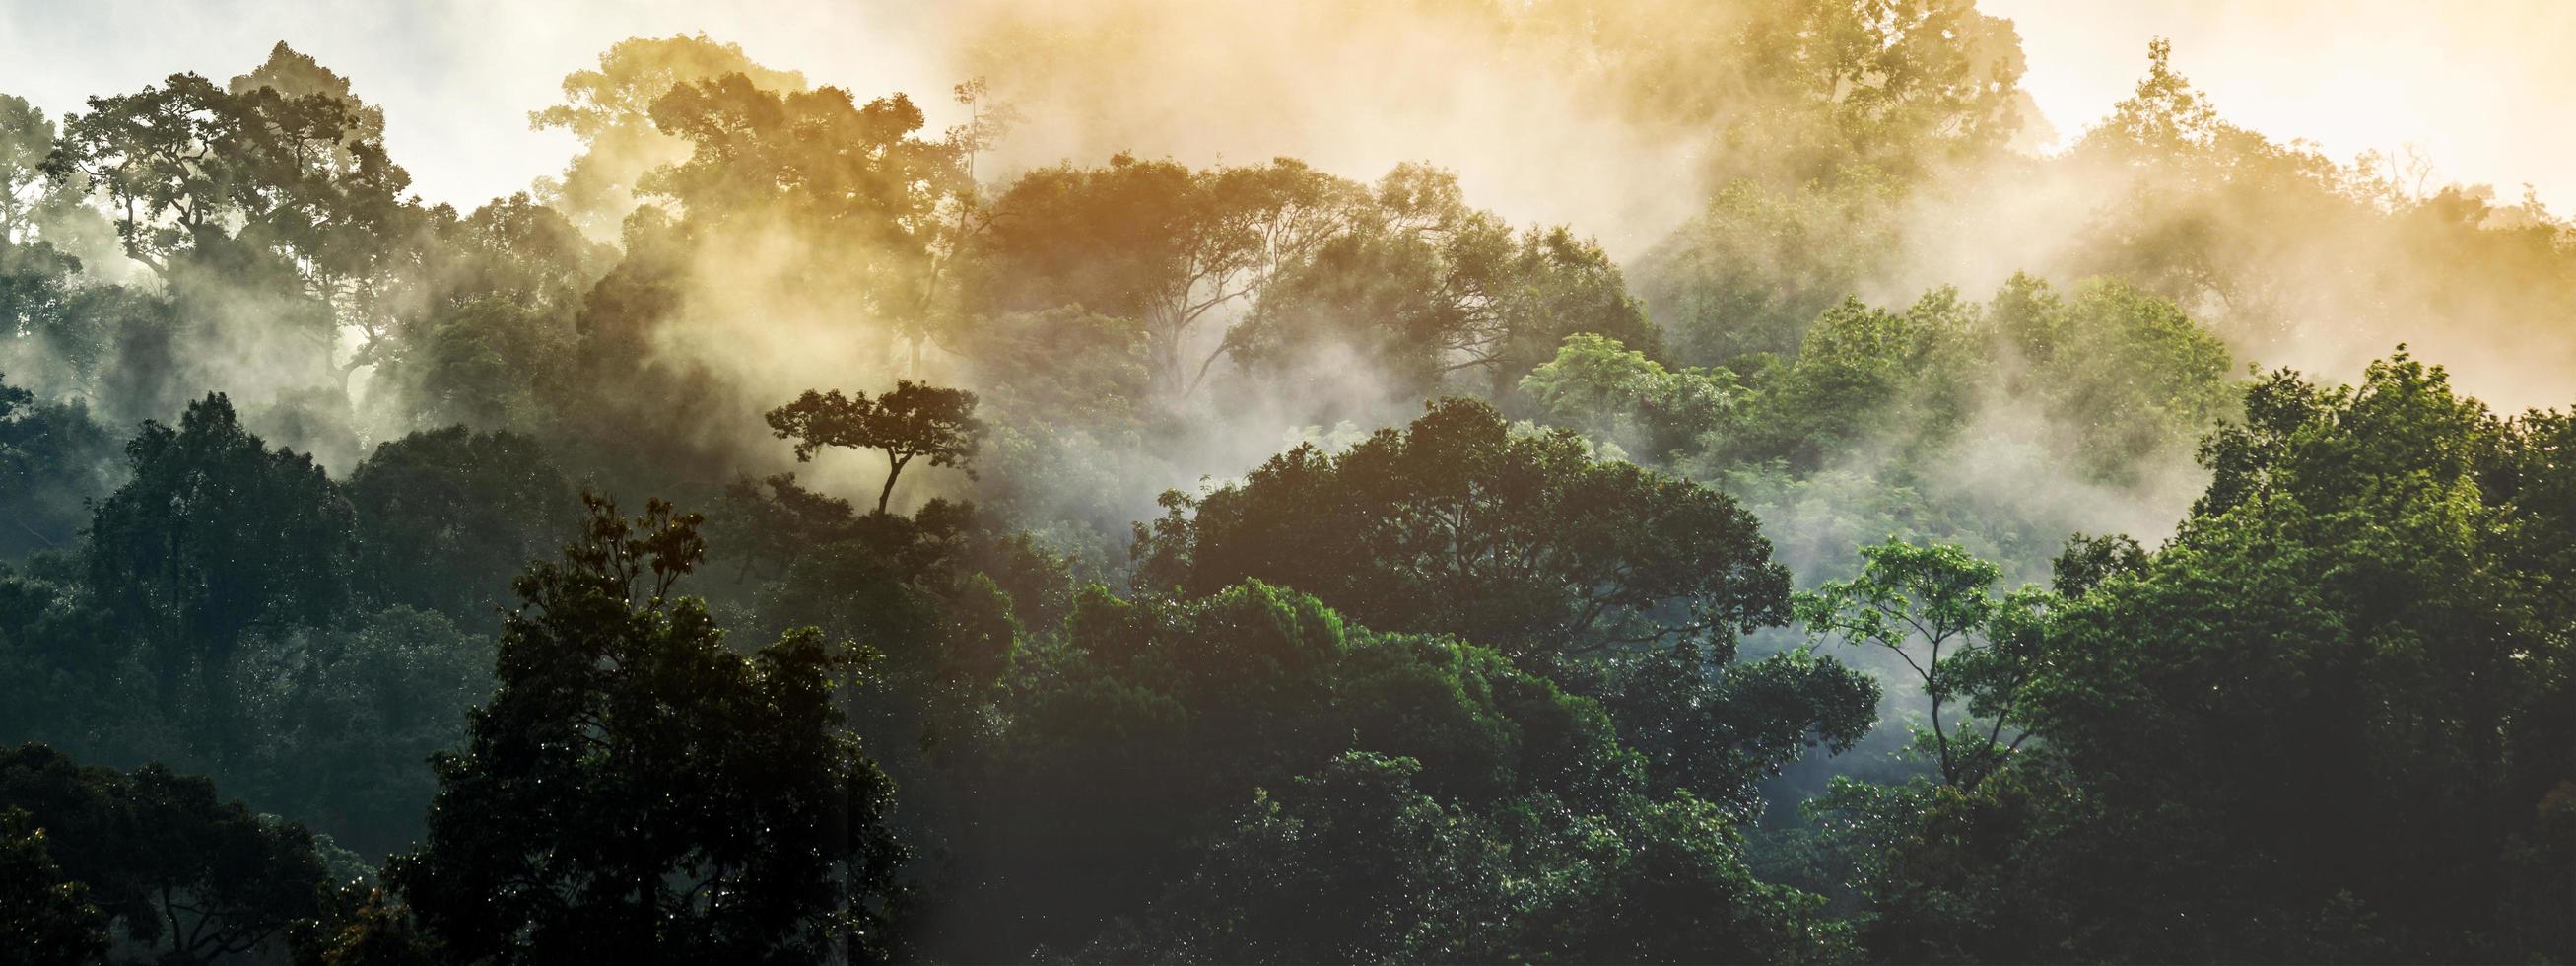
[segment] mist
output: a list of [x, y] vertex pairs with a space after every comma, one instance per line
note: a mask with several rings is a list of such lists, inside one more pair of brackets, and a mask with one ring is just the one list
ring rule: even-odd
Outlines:
[[643, 961], [2556, 961], [2576, 954], [2565, 910], [2576, 829], [2569, 529], [2575, 519], [2576, 224], [2552, 206], [2576, 141], [2453, 106], [2560, 96], [2550, 10], [2182, 6], [2082, 12], [1996, 0], [1479, 0], [575, 6], [100, 3], [76, 10], [1, 1], [0, 312], [0, 851], [35, 934], [66, 961], [551, 962], [569, 955]]

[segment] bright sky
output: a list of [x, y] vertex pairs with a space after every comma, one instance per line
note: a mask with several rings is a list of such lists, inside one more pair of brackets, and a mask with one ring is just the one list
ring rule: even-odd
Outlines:
[[[559, 79], [623, 37], [699, 31], [742, 43], [757, 60], [868, 94], [904, 89], [932, 109], [952, 79], [917, 40], [927, 25], [911, 4], [854, 0], [583, 0], [552, 3], [505, 0], [0, 0], [0, 90], [29, 98], [51, 113], [78, 109], [84, 95], [134, 90], [172, 72], [192, 70], [220, 79], [248, 70], [281, 38], [355, 79], [361, 94], [387, 108], [391, 148], [425, 198], [470, 206], [558, 169], [572, 148], [566, 137], [527, 131], [524, 113], [554, 101]], [[2443, 179], [2493, 183], [2509, 198], [2529, 181], [2563, 214], [2576, 206], [2576, 126], [2566, 122], [2576, 86], [2576, 5], [2568, 0], [2276, 0], [1981, 0], [1981, 8], [2017, 21], [2031, 65], [2026, 83], [2056, 127], [2069, 136], [2100, 116], [2142, 74], [2148, 37], [2171, 36], [2178, 68], [2213, 95], [2227, 117], [2278, 137], [2309, 137], [2339, 160], [2369, 148], [2422, 147]]]
[[2392, 154], [2412, 142], [2435, 164], [2436, 180], [2492, 184], [2509, 201], [2529, 182], [2562, 215], [2576, 208], [2576, 125], [2568, 124], [2576, 93], [2576, 3], [2565, 0], [2233, 0], [1979, 0], [1980, 10], [2016, 21], [2029, 65], [2024, 84], [2063, 135], [2070, 138], [2124, 97], [2144, 71], [2148, 38], [2171, 37], [2175, 68], [2212, 95], [2223, 117], [2278, 138], [2306, 138], [2342, 162], [2369, 148]]
[[29, 99], [53, 116], [82, 108], [85, 96], [136, 90], [172, 73], [195, 71], [220, 81], [258, 66], [280, 39], [354, 81], [358, 95], [385, 108], [389, 152], [414, 175], [414, 187], [425, 199], [468, 207], [527, 187], [535, 177], [559, 172], [577, 146], [568, 134], [528, 130], [526, 114], [558, 102], [563, 75], [587, 67], [620, 38], [701, 32], [741, 45], [759, 62], [848, 87], [863, 97], [905, 89], [934, 109], [953, 80], [920, 60], [895, 60], [887, 52], [922, 50], [906, 36], [919, 28], [901, 5], [825, 0], [81, 0], [0, 0], [0, 91]]

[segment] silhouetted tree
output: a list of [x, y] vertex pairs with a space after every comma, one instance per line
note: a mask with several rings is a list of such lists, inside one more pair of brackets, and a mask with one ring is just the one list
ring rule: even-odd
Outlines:
[[100, 598], [152, 642], [165, 701], [175, 701], [174, 689], [184, 669], [195, 667], [212, 697], [244, 633], [256, 624], [317, 625], [336, 615], [347, 599], [354, 524], [351, 506], [309, 456], [267, 446], [242, 427], [228, 398], [219, 392], [189, 406], [176, 428], [148, 421], [127, 447], [133, 478], [98, 505], [90, 529], [89, 577]]
[[899, 380], [894, 390], [872, 397], [862, 392], [845, 396], [838, 390], [820, 394], [810, 390], [794, 401], [770, 411], [766, 418], [777, 438], [794, 440], [798, 461], [810, 460], [816, 451], [826, 446], [882, 450], [890, 462], [875, 511], [884, 514], [901, 472], [916, 458], [927, 457], [930, 466], [960, 468], [972, 475], [971, 465], [985, 428], [975, 415], [977, 396], [971, 392]]
[[313, 836], [298, 824], [252, 814], [240, 801], [223, 802], [207, 779], [177, 775], [158, 765], [147, 765], [129, 775], [94, 766], [83, 766], [45, 745], [29, 744], [0, 753], [0, 811], [23, 810], [29, 823], [44, 831], [46, 845], [67, 881], [77, 882], [127, 939], [188, 963], [283, 947], [320, 929], [331, 892]]
[[728, 649], [703, 603], [669, 593], [705, 556], [696, 518], [656, 501], [630, 521], [604, 498], [590, 497], [587, 529], [558, 562], [532, 567], [516, 584], [523, 603], [501, 632], [493, 700], [472, 714], [466, 750], [435, 759], [440, 785], [424, 847], [389, 864], [387, 876], [434, 935], [459, 957], [514, 963], [605, 957], [634, 962], [804, 962], [836, 949], [857, 960], [890, 953], [886, 916], [899, 849], [884, 823], [891, 788], [875, 766], [839, 728], [833, 682], [861, 665], [851, 648], [826, 645], [813, 630], [795, 632], [747, 657]]

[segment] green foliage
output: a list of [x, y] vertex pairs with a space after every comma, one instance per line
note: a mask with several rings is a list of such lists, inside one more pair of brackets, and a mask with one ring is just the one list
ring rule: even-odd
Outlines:
[[347, 599], [354, 524], [352, 507], [310, 457], [267, 446], [241, 426], [228, 398], [214, 393], [190, 407], [176, 428], [147, 422], [127, 447], [133, 478], [98, 506], [89, 531], [89, 580], [99, 599], [151, 644], [164, 702], [176, 700], [175, 686], [191, 667], [211, 691], [226, 671], [241, 637], [255, 625], [308, 626], [325, 622]]
[[1743, 863], [1735, 827], [1721, 811], [1686, 796], [1664, 801], [1622, 796], [1601, 812], [1571, 811], [1553, 798], [1533, 797], [1489, 817], [1415, 790], [1416, 761], [1351, 751], [1273, 793], [1261, 792], [1208, 849], [1200, 865], [1161, 902], [1144, 930], [1087, 951], [1107, 958], [1247, 962], [1378, 961], [1489, 961], [1516, 957], [1583, 962], [1783, 962], [1816, 958], [1827, 946], [1813, 915], [1815, 897], [1757, 882]]
[[[1894, 652], [1913, 673], [1929, 701], [1931, 729], [1927, 737], [1943, 784], [1972, 788], [1998, 768], [2027, 738], [2025, 698], [2042, 666], [2039, 653], [2043, 620], [2056, 599], [2049, 591], [2027, 587], [1998, 596], [1993, 591], [2002, 571], [1954, 546], [1923, 546], [1894, 540], [1860, 549], [1864, 562], [1859, 578], [1828, 583], [1797, 596], [1792, 609], [1811, 634]], [[1944, 707], [1964, 707], [1966, 714], [1945, 722]]]
[[1696, 641], [1723, 648], [1739, 633], [1783, 619], [1787, 580], [1752, 517], [1719, 492], [1624, 463], [1596, 460], [1571, 432], [1515, 433], [1489, 405], [1444, 398], [1406, 429], [1385, 428], [1337, 457], [1305, 445], [1275, 457], [1243, 481], [1195, 498], [1167, 493], [1165, 518], [1137, 528], [1138, 586], [1202, 595], [1249, 577], [1299, 587], [1373, 625], [1396, 630], [1453, 633], [1518, 656], [1544, 659], [1654, 641]]
[[969, 806], [981, 814], [974, 833], [993, 844], [984, 901], [1013, 918], [996, 942], [1085, 941], [1111, 916], [1134, 913], [1180, 870], [1196, 837], [1216, 829], [1256, 786], [1276, 784], [1352, 750], [1411, 757], [1426, 791], [1470, 805], [1490, 804], [1541, 788], [1583, 799], [1629, 782], [1630, 756], [1617, 748], [1609, 719], [1593, 701], [1565, 694], [1490, 650], [1444, 638], [1382, 633], [1351, 625], [1312, 597], [1266, 584], [1247, 583], [1203, 599], [1124, 602], [1095, 587], [1067, 620], [1062, 648], [1028, 657], [1037, 671], [1004, 702], [1011, 728]]
[[1577, 429], [1591, 437], [1617, 443], [1661, 462], [1696, 446], [1702, 433], [1725, 432], [1748, 400], [1734, 373], [1726, 369], [1673, 371], [1613, 338], [1594, 332], [1566, 336], [1555, 357], [1531, 370], [1518, 381], [1518, 392], [1538, 408], [1540, 419], [1550, 424]]
[[1850, 750], [1875, 725], [1881, 687], [1873, 677], [1803, 649], [1783, 651], [1755, 661], [1710, 665], [1691, 649], [1622, 656], [1607, 669], [1597, 694], [1615, 721], [1622, 744], [1643, 757], [1650, 786], [1660, 792], [1684, 791], [1747, 816], [1759, 813], [1757, 785], [1820, 746], [1835, 755]]
[[87, 886], [66, 880], [48, 852], [45, 833], [22, 808], [0, 809], [0, 946], [29, 963], [86, 963], [100, 960], [108, 947], [106, 915], [89, 901]]
[[1738, 366], [1754, 354], [1795, 352], [1809, 326], [1837, 303], [1858, 294], [1865, 276], [1894, 257], [1902, 240], [1898, 233], [1899, 183], [1875, 169], [1851, 168], [1787, 191], [1771, 190], [1752, 180], [1735, 180], [1713, 194], [1703, 210], [1638, 262], [1639, 293], [1668, 332], [1675, 355], [1695, 364]]
[[[2576, 305], [2567, 222], [2369, 155], [2349, 167], [2229, 122], [2154, 43], [2138, 91], [2062, 154], [2007, 154], [2031, 114], [2012, 26], [1962, 0], [1555, 0], [1406, 8], [1402, 20], [1556, 81], [1612, 131], [1645, 131], [1710, 192], [1649, 199], [1685, 223], [1624, 268], [1575, 227], [1510, 224], [1428, 162], [1363, 185], [1293, 159], [1202, 167], [1129, 156], [1020, 171], [988, 201], [975, 164], [1021, 113], [997, 97], [1054, 97], [1066, 43], [1102, 43], [1120, 111], [1170, 39], [1151, 10], [1012, 20], [944, 136], [904, 94], [861, 100], [702, 36], [620, 42], [530, 120], [582, 142], [563, 179], [464, 213], [420, 205], [351, 81], [284, 45], [227, 83], [182, 73], [56, 119], [0, 95], [0, 410], [0, 737], [49, 741], [0, 754], [0, 956], [373, 963], [1081, 958], [1122, 961], [2564, 961], [2576, 957], [2576, 662], [2575, 417], [2495, 414], [2402, 352], [2339, 388], [2285, 370], [2235, 384], [2236, 359], [2435, 339], [2500, 387], [2555, 387], [2576, 340], [2545, 324]], [[875, 513], [794, 474], [756, 428], [778, 379], [901, 379], [882, 396], [812, 392], [765, 415], [801, 461], [832, 445], [887, 453]], [[711, 605], [673, 593], [707, 558], [696, 520], [662, 505], [572, 518], [572, 479], [708, 498], [735, 577]], [[1170, 492], [1115, 563], [1144, 495], [1236, 460], [1282, 432], [1302, 445], [1194, 496]], [[913, 459], [983, 474], [977, 500], [889, 504]], [[1908, 305], [1862, 300], [2022, 266], [1982, 304], [1936, 286]], [[1872, 658], [1843, 664], [1770, 628], [1792, 617]], [[1881, 710], [1925, 723], [1909, 757], [1882, 754]], [[521, 568], [570, 526], [587, 528], [562, 562]], [[146, 421], [118, 464], [103, 426]], [[1406, 427], [1387, 408], [1453, 391]], [[1041, 137], [1102, 118], [1048, 111]]]
[[433, 753], [459, 746], [466, 735], [467, 712], [491, 696], [492, 647], [488, 639], [461, 632], [443, 615], [394, 606], [345, 629], [302, 630], [248, 643], [235, 682], [247, 716], [262, 723], [253, 749], [228, 769], [264, 806], [296, 817], [367, 857], [378, 859], [419, 842], [437, 777], [423, 766]]
[[[2123, 888], [2178, 917], [2212, 901], [2269, 909], [2302, 928], [2327, 929], [2361, 915], [2343, 934], [2283, 938], [2285, 956], [2365, 942], [2399, 958], [2565, 949], [2566, 933], [2535, 926], [2543, 896], [2564, 896], [2565, 881], [2528, 864], [2549, 833], [2534, 824], [2538, 807], [2565, 776], [2568, 732], [2567, 643], [2555, 629], [2575, 607], [2549, 568], [2559, 550], [2536, 550], [2524, 534], [2565, 528], [2568, 506], [2545, 495], [2564, 491], [2563, 416], [2500, 420], [2450, 390], [2444, 373], [2403, 356], [2373, 365], [2359, 386], [2322, 390], [2283, 372], [2248, 391], [2247, 424], [2213, 436], [2203, 449], [2216, 478], [2181, 535], [2133, 575], [2109, 578], [2069, 609], [2050, 636], [2057, 672], [2040, 682], [2038, 721], [2098, 792], [2115, 828], [2152, 835], [2189, 815], [2227, 815]], [[2264, 947], [2259, 936], [2200, 936], [2207, 949]], [[2390, 843], [2361, 862], [2342, 845], [2362, 838]]]
[[1595, 333], [1651, 345], [1657, 333], [1628, 293], [1623, 275], [1598, 245], [1565, 228], [1513, 230], [1500, 217], [1468, 206], [1454, 174], [1409, 163], [1384, 176], [1367, 203], [1353, 203], [1345, 226], [1307, 251], [1281, 251], [1287, 260], [1259, 291], [1251, 316], [1227, 334], [1227, 349], [1250, 370], [1277, 372], [1329, 366], [1335, 352], [1350, 352], [1388, 373], [1390, 395], [1423, 394], [1451, 384], [1499, 395], [1570, 333]]
[[2227, 379], [2233, 356], [2214, 334], [2187, 316], [2176, 304], [2117, 280], [2093, 280], [2076, 288], [2071, 299], [2059, 299], [2044, 283], [2018, 274], [1989, 304], [1988, 335], [2011, 346], [2024, 368], [2014, 388], [2044, 405], [2051, 418], [2065, 427], [2074, 459], [2090, 478], [2124, 483], [2234, 412], [2236, 392]]
[[511, 433], [475, 433], [461, 426], [412, 434], [381, 445], [351, 473], [344, 488], [358, 519], [354, 582], [372, 603], [436, 610], [463, 624], [480, 627], [491, 623], [504, 599], [499, 589], [528, 562], [543, 557], [579, 511], [572, 486], [535, 439]]
[[1785, 459], [1794, 467], [1813, 468], [1832, 454], [1877, 443], [1931, 451], [1969, 416], [1975, 307], [1962, 304], [1953, 291], [1932, 291], [1901, 313], [1871, 308], [1849, 298], [1818, 316], [1795, 357], [1766, 382], [1760, 406], [1750, 420], [1742, 456]]
[[705, 556], [697, 520], [656, 501], [631, 522], [594, 496], [587, 530], [558, 563], [538, 564], [517, 581], [523, 607], [511, 615], [499, 641], [495, 696], [469, 718], [467, 750], [435, 759], [440, 784], [423, 849], [392, 861], [387, 874], [431, 932], [459, 957], [547, 963], [570, 957], [764, 962], [815, 959], [836, 948], [870, 959], [891, 952], [884, 918], [900, 850], [883, 823], [892, 789], [838, 725], [832, 694], [839, 676], [862, 665], [852, 648], [828, 646], [813, 630], [794, 632], [747, 658], [727, 648], [704, 605], [669, 593]]
[[372, 351], [371, 383], [394, 388], [410, 425], [462, 424], [478, 429], [539, 430], [553, 417], [543, 381], [568, 375], [570, 353], [580, 338], [575, 323], [586, 293], [605, 269], [606, 251], [585, 239], [563, 213], [534, 203], [524, 194], [492, 202], [459, 219], [443, 207], [433, 210], [425, 278], [416, 292], [425, 309], [405, 319], [392, 340]]
[[66, 550], [75, 546], [87, 515], [87, 503], [111, 491], [117, 471], [113, 438], [93, 420], [86, 405], [41, 403], [28, 391], [0, 380], [0, 517], [11, 521], [6, 531], [0, 531], [0, 560], [18, 559], [35, 550]]
[[271, 817], [255, 816], [238, 801], [222, 802], [210, 781], [176, 775], [155, 764], [128, 774], [80, 764], [44, 745], [29, 744], [0, 753], [0, 812], [15, 812], [40, 831], [64, 881], [75, 883], [124, 939], [183, 963], [285, 947], [322, 926], [331, 892], [314, 838], [303, 827]]
[[2285, 371], [2247, 389], [2247, 422], [2209, 437], [2203, 456], [2215, 473], [2207, 493], [2175, 539], [2151, 555], [2122, 540], [2073, 540], [2060, 574], [2070, 595], [2045, 614], [2036, 667], [2016, 708], [2044, 753], [2016, 756], [1971, 789], [1945, 790], [1876, 820], [1897, 845], [1872, 875], [1874, 949], [1892, 959], [2517, 959], [2560, 955], [2572, 937], [2548, 911], [2569, 901], [2563, 809], [2571, 719], [2564, 620], [2576, 610], [2554, 572], [2565, 562], [2562, 541], [2531, 538], [2567, 527], [2566, 417], [2543, 412], [2504, 420], [2450, 391], [2445, 373], [2402, 356], [2372, 366], [2361, 385], [2323, 389]]

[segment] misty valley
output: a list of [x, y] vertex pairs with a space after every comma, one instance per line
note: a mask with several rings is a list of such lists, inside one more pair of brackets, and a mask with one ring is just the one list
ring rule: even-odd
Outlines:
[[[1281, 4], [960, 4], [946, 90], [850, 90], [706, 33], [633, 38], [565, 61], [559, 99], [527, 114], [571, 159], [482, 204], [422, 199], [366, 63], [325, 63], [292, 42], [210, 75], [183, 70], [48, 111], [10, 89], [45, 63], [0, 64], [0, 964], [1193, 963], [2565, 962], [2576, 959], [2576, 414], [2576, 225], [2538, 197], [2443, 181], [2412, 151], [2335, 160], [2311, 143], [2236, 124], [2158, 37], [2135, 37], [2134, 89], [2095, 124], [2051, 135], [2025, 87], [2022, 35], [1971, 0], [1550, 0]], [[1440, 124], [1457, 153], [1354, 168], [1371, 130]], [[1333, 65], [1414, 57], [1408, 86], [1362, 91]], [[1171, 120], [1191, 97], [1229, 112], [1222, 132]]]

